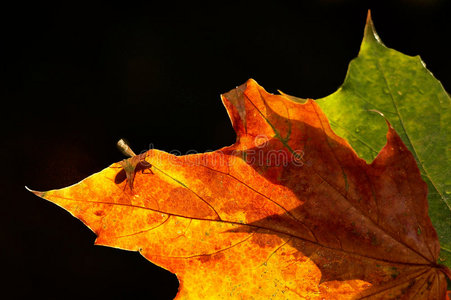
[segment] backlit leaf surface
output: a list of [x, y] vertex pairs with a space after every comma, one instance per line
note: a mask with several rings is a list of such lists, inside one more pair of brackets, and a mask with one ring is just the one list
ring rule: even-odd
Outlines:
[[289, 96], [269, 94], [252, 79], [247, 83], [223, 95], [222, 99], [237, 134], [237, 143], [213, 152], [178, 157], [158, 150], [150, 150], [139, 158], [152, 165], [147, 172], [136, 172], [133, 186], [126, 180], [117, 180], [125, 164], [117, 163], [75, 185], [63, 189], [34, 193], [64, 208], [91, 228], [97, 235], [96, 244], [137, 251], [152, 262], [176, 274], [180, 281], [179, 299], [311, 299], [392, 298], [445, 299], [447, 268], [436, 264], [440, 248], [436, 233], [428, 216], [427, 187], [421, 177], [414, 158], [392, 127], [388, 126], [387, 143], [370, 165], [358, 156], [346, 141], [333, 133], [325, 115], [315, 101], [308, 100], [303, 104], [292, 100]]

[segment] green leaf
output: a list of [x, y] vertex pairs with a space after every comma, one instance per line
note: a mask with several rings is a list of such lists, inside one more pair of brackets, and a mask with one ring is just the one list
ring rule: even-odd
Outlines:
[[386, 142], [386, 122], [374, 110], [383, 113], [401, 137], [416, 159], [423, 178], [428, 185], [429, 215], [438, 234], [441, 247], [439, 263], [451, 267], [451, 132], [451, 98], [439, 81], [433, 76], [419, 56], [411, 57], [389, 48], [384, 45], [375, 31], [369, 12], [363, 40], [358, 57], [351, 61], [344, 83], [336, 92], [317, 101], [328, 117], [335, 132], [346, 139], [363, 159], [370, 163]]

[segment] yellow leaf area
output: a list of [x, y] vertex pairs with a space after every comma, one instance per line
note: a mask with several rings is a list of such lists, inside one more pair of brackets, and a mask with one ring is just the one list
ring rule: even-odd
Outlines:
[[97, 234], [96, 244], [139, 252], [150, 261], [176, 274], [180, 282], [177, 298], [188, 299], [342, 299], [363, 298], [386, 299], [402, 297], [409, 299], [443, 299], [446, 292], [446, 268], [435, 264], [439, 249], [438, 239], [427, 213], [427, 187], [422, 180], [414, 159], [390, 125], [386, 145], [372, 164], [368, 165], [356, 155], [347, 142], [333, 133], [325, 115], [312, 99], [303, 104], [290, 100], [290, 96], [269, 94], [252, 79], [247, 83], [223, 95], [222, 99], [237, 134], [236, 144], [209, 153], [181, 156], [176, 156], [157, 150], [151, 150], [133, 158], [147, 161], [148, 170], [132, 169], [134, 183], [117, 179], [124, 166], [137, 164], [117, 163], [75, 185], [63, 189], [34, 193], [68, 210]]

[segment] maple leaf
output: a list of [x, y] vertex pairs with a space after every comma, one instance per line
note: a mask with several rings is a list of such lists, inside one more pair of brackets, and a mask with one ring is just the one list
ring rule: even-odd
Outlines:
[[117, 182], [118, 163], [68, 188], [34, 193], [64, 208], [87, 225], [97, 234], [96, 244], [137, 251], [152, 262], [176, 274], [180, 282], [178, 298], [212, 298], [307, 299], [398, 298], [445, 299], [446, 275], [451, 276], [448, 268], [436, 264], [440, 248], [436, 233], [428, 216], [427, 187], [420, 174], [414, 158], [392, 127], [388, 126], [387, 143], [370, 165], [358, 157], [349, 144], [332, 131], [325, 115], [312, 99], [302, 104], [285, 95], [270, 95], [252, 79], [247, 83], [223, 95], [222, 99], [237, 134], [237, 142], [231, 146], [203, 154], [176, 156], [157, 150], [150, 150], [138, 159], [149, 163], [152, 173], [135, 172], [133, 189], [123, 189], [129, 182]]
[[451, 125], [451, 98], [442, 85], [427, 68], [419, 56], [412, 57], [386, 47], [382, 42], [375, 30], [370, 13], [368, 13], [364, 36], [358, 57], [350, 63], [345, 82], [336, 92], [316, 101], [328, 117], [334, 131], [349, 142], [358, 155], [368, 162], [372, 161], [385, 143], [386, 122], [370, 111], [375, 109], [383, 113], [399, 134], [403, 141], [415, 157], [424, 181], [428, 184], [429, 215], [439, 237], [441, 252], [439, 262], [451, 267], [451, 183], [449, 179], [451, 172]]

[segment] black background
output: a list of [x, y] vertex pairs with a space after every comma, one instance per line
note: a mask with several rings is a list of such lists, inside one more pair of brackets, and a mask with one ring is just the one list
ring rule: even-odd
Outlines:
[[167, 5], [135, 2], [116, 4], [99, 2], [18, 3], [18, 7], [2, 10], [2, 70], [6, 76], [2, 91], [2, 171], [1, 244], [2, 273], [8, 278], [0, 292], [18, 298], [41, 296], [47, 299], [65, 298], [129, 299], [135, 297], [150, 299], [173, 299], [179, 284], [175, 276], [153, 265], [137, 253], [92, 245], [96, 236], [79, 221], [60, 208], [33, 195], [24, 189], [24, 184], [35, 190], [47, 190], [71, 185], [111, 164], [124, 158], [114, 145], [120, 137], [128, 138], [136, 153], [146, 149], [152, 144], [156, 148], [168, 151], [177, 149], [184, 153], [191, 149], [201, 152], [215, 149], [234, 143], [235, 135], [218, 95], [254, 78], [270, 92], [282, 91], [301, 97], [319, 98], [334, 92], [344, 79], [349, 61], [358, 54], [367, 12], [371, 7], [376, 29], [386, 45], [409, 55], [420, 54], [428, 67], [449, 91], [451, 84], [451, 49], [447, 42], [451, 35], [449, 1], [378, 1], [376, 6], [363, 1], [325, 0], [293, 4], [285, 1], [232, 4], [211, 2], [202, 5], [189, 1], [182, 5], [170, 1]]

